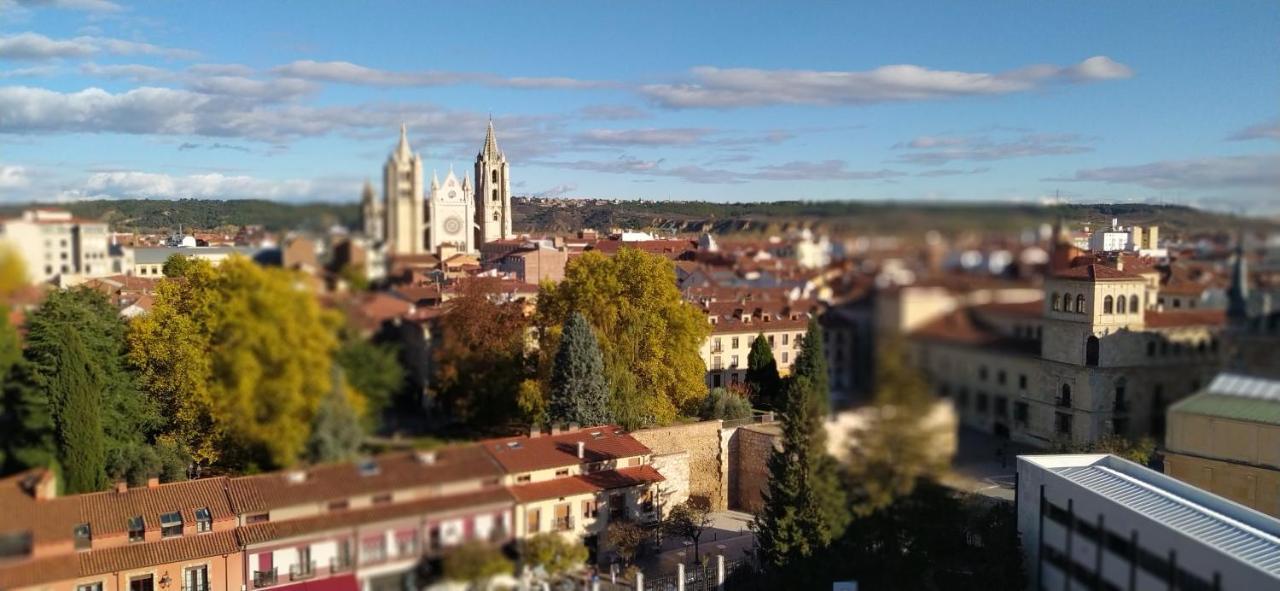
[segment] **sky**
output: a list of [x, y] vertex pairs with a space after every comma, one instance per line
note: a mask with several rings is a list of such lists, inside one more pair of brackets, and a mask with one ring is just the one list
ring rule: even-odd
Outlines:
[[1199, 2], [715, 2], [540, 2], [490, 3], [273, 1], [269, 2], [133, 2], [129, 0], [0, 0], [0, 202], [142, 197], [264, 198], [288, 201], [355, 201], [366, 178], [376, 183], [403, 123], [427, 170], [469, 172], [491, 116], [518, 195], [727, 201], [830, 200], [1177, 203], [1244, 213], [1280, 213], [1280, 2], [1269, 1]]

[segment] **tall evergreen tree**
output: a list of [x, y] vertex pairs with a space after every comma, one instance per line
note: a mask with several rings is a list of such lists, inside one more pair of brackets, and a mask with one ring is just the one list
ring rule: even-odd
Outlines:
[[752, 401], [755, 405], [767, 408], [777, 408], [780, 402], [781, 382], [776, 362], [771, 347], [762, 332], [753, 341], [748, 357], [748, 369], [746, 375], [746, 383], [750, 390]]
[[24, 360], [16, 328], [9, 323], [7, 311], [0, 305], [0, 433], [5, 434], [0, 439], [0, 474], [5, 474], [36, 466], [49, 466], [56, 463], [56, 450], [53, 421], [48, 398], [45, 393], [32, 386], [30, 367]]
[[363, 440], [364, 434], [358, 414], [352, 406], [344, 381], [343, 372], [335, 365], [333, 371], [333, 388], [326, 398], [322, 401], [313, 420], [312, 429], [307, 448], [307, 459], [312, 463], [334, 462], [348, 460], [355, 457]]
[[768, 462], [771, 477], [764, 498], [764, 508], [755, 525], [757, 550], [766, 567], [774, 572], [794, 572], [825, 549], [848, 525], [850, 516], [845, 505], [846, 500], [837, 472], [836, 461], [827, 453], [824, 420], [827, 392], [820, 384], [826, 384], [825, 363], [822, 359], [821, 335], [816, 322], [811, 322], [793, 376], [787, 381], [784, 398], [781, 448], [774, 451]]
[[63, 471], [65, 490], [69, 493], [94, 492], [106, 485], [106, 451], [104, 443], [102, 418], [100, 414], [102, 384], [97, 367], [88, 357], [88, 353], [78, 333], [71, 326], [65, 326], [61, 332], [55, 373], [48, 385], [48, 395], [52, 403], [57, 435], [58, 455]]
[[830, 393], [828, 367], [824, 349], [823, 332], [816, 318], [811, 318], [809, 322], [799, 352], [796, 357], [792, 370], [792, 375], [805, 375], [809, 377], [812, 386], [819, 395], [820, 408], [823, 414], [827, 412]]
[[609, 386], [606, 380], [604, 364], [599, 345], [590, 325], [582, 314], [575, 311], [569, 316], [563, 328], [560, 344], [555, 359], [550, 382], [550, 399], [547, 412], [548, 420], [558, 423], [576, 423], [582, 425], [599, 425], [612, 422], [609, 400]]

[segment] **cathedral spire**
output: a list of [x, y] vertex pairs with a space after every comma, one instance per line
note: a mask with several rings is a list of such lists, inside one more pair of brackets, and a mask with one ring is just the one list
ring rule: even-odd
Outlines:
[[433, 170], [431, 182], [431, 189], [435, 189], [439, 187], [439, 181], [437, 172], [434, 168]]
[[477, 157], [493, 159], [500, 159], [502, 156], [497, 144], [494, 129], [492, 118], [490, 117], [487, 128], [485, 141], [481, 151]]
[[411, 154], [411, 149], [407, 137], [407, 130], [406, 125], [402, 123], [400, 131], [400, 136], [396, 151], [397, 155], [403, 158], [408, 158]]
[[1244, 233], [1240, 232], [1237, 243], [1231, 283], [1227, 293], [1227, 316], [1230, 321], [1246, 321], [1248, 316], [1248, 272], [1244, 246]]

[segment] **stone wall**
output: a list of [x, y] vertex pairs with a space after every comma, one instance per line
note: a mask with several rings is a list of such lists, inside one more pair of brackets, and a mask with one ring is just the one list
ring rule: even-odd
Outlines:
[[731, 470], [733, 485], [731, 496], [730, 509], [756, 514], [763, 508], [762, 494], [766, 488], [770, 477], [768, 462], [775, 446], [781, 439], [780, 423], [766, 423], [741, 427], [734, 431], [732, 439], [732, 455]]
[[728, 471], [728, 461], [721, 438], [721, 420], [701, 422], [640, 430], [630, 433], [633, 437], [651, 449], [655, 456], [687, 452], [688, 480], [688, 497], [707, 499], [713, 511], [720, 511], [728, 509], [728, 489], [726, 475]]
[[662, 497], [659, 500], [665, 514], [673, 507], [687, 500], [689, 496], [690, 478], [689, 453], [684, 452], [665, 454], [653, 454], [651, 464], [666, 480], [659, 485], [658, 489]]

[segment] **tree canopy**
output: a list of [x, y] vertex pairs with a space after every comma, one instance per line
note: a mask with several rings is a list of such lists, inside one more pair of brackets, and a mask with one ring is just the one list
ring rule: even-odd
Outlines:
[[762, 332], [753, 341], [748, 356], [748, 367], [745, 378], [753, 402], [758, 406], [766, 408], [776, 408], [782, 385], [777, 364], [770, 345]]
[[525, 365], [525, 338], [527, 323], [519, 304], [493, 301], [490, 296], [492, 278], [473, 278], [460, 283], [458, 297], [448, 301], [449, 311], [440, 320], [441, 337], [434, 349], [436, 374], [435, 393], [441, 406], [459, 419], [476, 426], [489, 426], [502, 423], [512, 418], [517, 408], [516, 397], [527, 371]]
[[550, 399], [547, 411], [548, 420], [562, 424], [599, 425], [613, 422], [609, 406], [609, 392], [599, 345], [586, 319], [579, 312], [572, 312], [565, 324], [552, 370], [550, 385]]
[[731, 390], [723, 388], [713, 388], [702, 402], [699, 412], [699, 418], [706, 420], [720, 419], [725, 420], [733, 420], [751, 418], [753, 411], [750, 402], [743, 396]]
[[611, 257], [591, 250], [569, 262], [564, 280], [556, 284], [544, 283], [540, 289], [536, 319], [543, 365], [551, 366], [551, 352], [557, 351], [564, 323], [572, 312], [580, 312], [591, 325], [598, 339], [611, 392], [613, 419], [630, 428], [656, 423], [663, 424], [673, 421], [681, 411], [693, 414], [706, 392], [704, 377], [706, 368], [699, 351], [710, 329], [701, 311], [683, 300], [676, 286], [673, 264], [667, 258], [624, 247]]
[[296, 271], [261, 267], [242, 257], [233, 256], [215, 267], [201, 260], [188, 265], [181, 279], [159, 282], [151, 312], [134, 320], [128, 337], [130, 361], [138, 370], [144, 388], [163, 410], [168, 420], [165, 431], [188, 447], [198, 463], [245, 470], [291, 466], [303, 456], [317, 410], [331, 389], [331, 361], [337, 345], [336, 332], [339, 321], [336, 314], [321, 309], [315, 298], [301, 286]]
[[535, 535], [522, 541], [520, 545], [521, 562], [530, 567], [542, 567], [548, 575], [557, 575], [581, 568], [588, 558], [588, 551], [586, 546], [576, 541], [570, 542], [559, 534], [547, 532]]
[[106, 486], [106, 455], [100, 411], [103, 386], [98, 369], [90, 359], [78, 333], [70, 325], [62, 327], [55, 344], [56, 348], [54, 371], [48, 383], [48, 391], [54, 414], [59, 458], [66, 492], [73, 494], [98, 491]]

